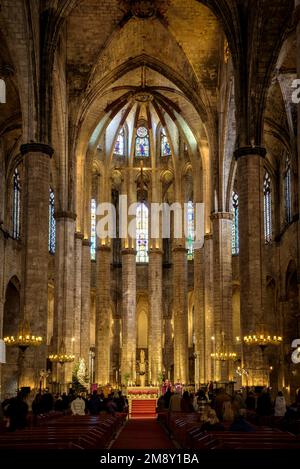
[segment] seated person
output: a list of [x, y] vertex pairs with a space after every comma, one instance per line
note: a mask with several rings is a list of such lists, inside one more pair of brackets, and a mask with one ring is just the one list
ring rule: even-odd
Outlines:
[[250, 432], [255, 431], [255, 429], [250, 423], [246, 421], [244, 414], [245, 413], [237, 413], [235, 416], [234, 420], [229, 429], [229, 431], [244, 432]]
[[202, 431], [221, 431], [225, 430], [225, 428], [220, 422], [217, 416], [216, 411], [209, 406], [210, 405], [206, 405], [205, 414], [204, 412], [203, 419], [203, 424], [201, 428]]
[[188, 391], [185, 391], [183, 394], [180, 404], [181, 410], [182, 412], [186, 412], [186, 413], [190, 412], [194, 412], [194, 408]]

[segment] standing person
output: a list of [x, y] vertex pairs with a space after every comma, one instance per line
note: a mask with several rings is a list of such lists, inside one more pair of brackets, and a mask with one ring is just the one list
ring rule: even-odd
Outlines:
[[79, 396], [77, 396], [71, 403], [71, 410], [73, 415], [81, 415], [79, 416], [85, 415], [85, 401]]
[[277, 396], [275, 400], [274, 411], [274, 416], [277, 417], [284, 417], [284, 416], [286, 412], [286, 402], [284, 397], [282, 391], [279, 391]]

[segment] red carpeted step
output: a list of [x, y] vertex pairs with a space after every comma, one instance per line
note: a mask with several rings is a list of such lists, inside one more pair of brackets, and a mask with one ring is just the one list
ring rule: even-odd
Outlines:
[[144, 416], [145, 417], [155, 417], [156, 413], [156, 399], [144, 399], [146, 400], [140, 399], [134, 399], [132, 400], [131, 411], [131, 417], [134, 418], [138, 417], [139, 418]]

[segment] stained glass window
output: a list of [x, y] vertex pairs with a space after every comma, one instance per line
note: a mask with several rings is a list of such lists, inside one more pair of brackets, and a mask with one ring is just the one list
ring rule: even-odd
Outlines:
[[19, 239], [20, 237], [20, 192], [21, 190], [20, 177], [17, 167], [14, 172], [13, 181], [13, 238], [15, 239]]
[[235, 255], [239, 254], [239, 198], [237, 193], [233, 191], [232, 196], [232, 205], [233, 213], [232, 234], [232, 254]]
[[48, 246], [49, 252], [53, 254], [55, 253], [56, 235], [56, 223], [54, 215], [55, 211], [55, 197], [54, 192], [50, 186], [49, 191], [49, 231]]
[[91, 249], [91, 259], [94, 260], [96, 259], [96, 201], [97, 200], [93, 199], [91, 201]]
[[164, 129], [162, 127], [161, 136], [161, 157], [166, 157], [171, 156], [171, 149]]
[[135, 142], [135, 156], [138, 157], [148, 157], [151, 155], [150, 154], [149, 133], [147, 128], [143, 126], [142, 126], [137, 129], [137, 130]]
[[284, 180], [285, 204], [285, 214], [286, 222], [289, 223], [292, 221], [292, 201], [291, 180], [291, 169], [290, 160], [288, 156], [286, 160], [285, 176]]
[[192, 201], [189, 201], [187, 205], [187, 233], [186, 244], [187, 254], [188, 260], [193, 260], [194, 256], [194, 239], [195, 235], [194, 228], [194, 206]]
[[116, 142], [114, 148], [114, 154], [121, 156], [124, 156], [125, 154], [125, 137], [124, 128], [122, 127], [118, 134]]
[[269, 175], [268, 172], [265, 173], [263, 189], [264, 199], [264, 230], [265, 242], [269, 244], [272, 240], [272, 209], [271, 186], [271, 180]]
[[146, 263], [149, 261], [148, 250], [149, 239], [148, 233], [149, 217], [148, 208], [145, 203], [140, 203], [137, 208], [136, 217], [136, 252], [137, 250], [136, 258], [136, 262], [141, 263]]

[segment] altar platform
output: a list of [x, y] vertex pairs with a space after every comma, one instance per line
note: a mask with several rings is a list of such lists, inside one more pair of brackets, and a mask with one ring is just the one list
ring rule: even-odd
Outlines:
[[148, 418], [152, 419], [156, 417], [156, 409], [159, 390], [158, 387], [128, 387], [126, 392], [128, 400], [129, 406], [129, 417], [133, 419], [143, 419]]

